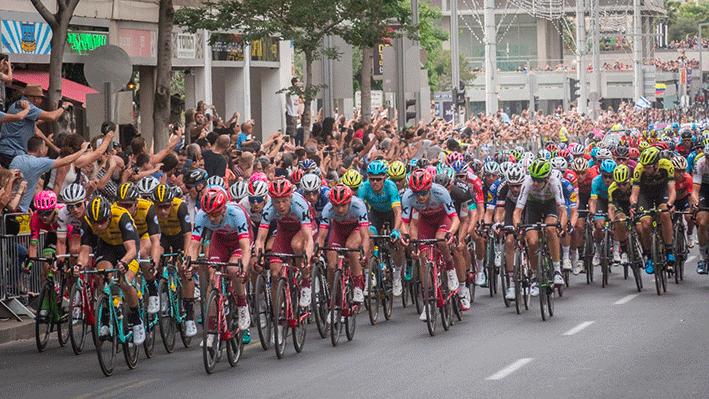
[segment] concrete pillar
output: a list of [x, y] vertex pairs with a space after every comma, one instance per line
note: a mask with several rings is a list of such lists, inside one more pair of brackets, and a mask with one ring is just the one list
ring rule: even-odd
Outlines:
[[272, 110], [264, 107], [262, 109], [262, 95], [263, 93], [261, 84], [262, 72], [263, 68], [254, 68], [247, 74], [249, 78], [249, 86], [245, 88], [244, 92], [249, 92], [250, 103], [247, 103], [249, 116], [242, 118], [245, 120], [252, 119], [256, 122], [253, 133], [255, 138], [261, 140], [263, 129], [262, 114], [271, 115]]
[[222, 82], [224, 91], [224, 117], [226, 120], [230, 119], [234, 112], [239, 112], [240, 116], [240, 123], [243, 123], [245, 120], [243, 116], [244, 104], [244, 99], [242, 95], [244, 91], [243, 80], [243, 68], [224, 68], [223, 78]]
[[547, 33], [547, 27], [546, 20], [541, 18], [537, 18], [537, 27], [536, 31], [537, 35], [537, 57], [538, 63], [541, 68], [545, 67], [548, 62], [547, 43], [548, 38]]
[[261, 83], [260, 87], [261, 95], [261, 99], [260, 103], [262, 108], [261, 117], [261, 123], [262, 127], [261, 134], [261, 139], [263, 143], [273, 133], [282, 128], [280, 121], [276, 114], [285, 114], [285, 105], [282, 105], [282, 99], [285, 95], [276, 93], [280, 88], [280, 74], [278, 69], [272, 68], [259, 68], [261, 76]]
[[140, 66], [138, 69], [140, 77], [139, 93], [138, 93], [140, 101], [140, 124], [139, 129], [146, 142], [146, 148], [151, 149], [154, 135], [154, 126], [153, 122], [154, 104], [155, 82], [155, 67], [149, 66]]
[[212, 104], [216, 106], [217, 111], [222, 117], [226, 115], [225, 104], [225, 91], [223, 83], [226, 68], [220, 67], [212, 67], [212, 77], [213, 81], [212, 88]]
[[[292, 68], [294, 53], [294, 49], [291, 45], [291, 41], [280, 41], [279, 46], [280, 57], [279, 80], [279, 90], [286, 87], [290, 87], [291, 83], [290, 82], [293, 76]], [[279, 117], [277, 118], [273, 115], [273, 119], [278, 119], [280, 122], [280, 127], [283, 133], [286, 131], [286, 125], [285, 114], [286, 102], [285, 93], [278, 95], [279, 100], [277, 107]]]
[[184, 81], [185, 83], [185, 109], [196, 108], [197, 101], [195, 97], [196, 91], [195, 77], [194, 70], [190, 70], [192, 71], [189, 75], [185, 75]]

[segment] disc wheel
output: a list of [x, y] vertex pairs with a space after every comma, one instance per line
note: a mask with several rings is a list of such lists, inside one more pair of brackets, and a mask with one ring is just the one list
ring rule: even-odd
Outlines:
[[[269, 288], [264, 274], [260, 273], [257, 277], [254, 292], [254, 304], [255, 322], [259, 336], [259, 340], [263, 350], [269, 350], [272, 342], [272, 331], [273, 323], [270, 299], [269, 296]], [[316, 322], [320, 329], [320, 322], [316, 311]], [[316, 277], [314, 275], [315, 288], [317, 289], [318, 285]], [[313, 301], [315, 307], [317, 308], [317, 301]], [[316, 268], [314, 270], [316, 273], [320, 269]]]
[[208, 295], [206, 303], [204, 307], [205, 311], [203, 315], [203, 343], [202, 348], [205, 371], [210, 375], [213, 371], [220, 355], [221, 345], [220, 322], [220, 296], [218, 291], [213, 288]]
[[72, 287], [70, 295], [70, 320], [68, 324], [70, 340], [73, 352], [77, 355], [82, 354], [88, 328], [88, 324], [84, 310], [84, 305], [81, 280], [77, 280]]

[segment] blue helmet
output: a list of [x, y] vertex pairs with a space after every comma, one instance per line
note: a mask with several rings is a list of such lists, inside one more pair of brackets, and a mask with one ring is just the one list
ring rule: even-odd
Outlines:
[[597, 154], [599, 149], [598, 147], [594, 147], [591, 149], [590, 156], [594, 158], [598, 155]]
[[605, 159], [602, 163], [600, 167], [601, 172], [609, 174], [612, 174], [615, 169], [617, 165], [615, 161], [609, 159]]
[[467, 164], [463, 161], [458, 160], [454, 162], [451, 166], [457, 175], [458, 174], [463, 174], [468, 172], [469, 168]]
[[387, 173], [387, 169], [386, 165], [382, 162], [378, 160], [374, 160], [376, 161], [373, 161], [368, 165], [367, 172], [368, 175], [386, 175]]
[[300, 165], [302, 169], [307, 170], [308, 170], [316, 166], [317, 166], [316, 162], [311, 159], [306, 159], [302, 161]]

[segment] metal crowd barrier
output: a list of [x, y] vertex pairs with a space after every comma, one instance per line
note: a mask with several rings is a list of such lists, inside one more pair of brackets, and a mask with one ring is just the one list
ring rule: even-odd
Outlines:
[[[28, 308], [31, 293], [39, 294], [41, 286], [41, 267], [34, 267], [29, 274], [24, 273], [22, 267], [30, 243], [29, 213], [9, 213], [2, 216], [2, 223], [0, 227], [0, 315], [13, 318], [21, 322], [21, 316], [34, 317], [35, 313]], [[20, 224], [20, 230], [18, 234], [12, 235], [6, 231], [7, 221], [14, 217]], [[38, 243], [38, 252], [44, 247], [45, 234], [41, 234]]]

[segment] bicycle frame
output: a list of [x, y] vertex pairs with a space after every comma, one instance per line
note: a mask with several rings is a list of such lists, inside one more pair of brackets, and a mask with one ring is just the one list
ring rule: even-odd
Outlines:
[[167, 262], [169, 258], [180, 256], [179, 255], [181, 254], [175, 253], [163, 254], [161, 258], [161, 266], [162, 274], [161, 278], [169, 282], [168, 299], [170, 303], [170, 316], [179, 324], [186, 318], [186, 314], [178, 314], [179, 307], [177, 303], [181, 298], [182, 288], [182, 282], [176, 265]]
[[[118, 318], [118, 313], [117, 309], [122, 306], [125, 301], [125, 295], [119, 284], [119, 280], [122, 276], [113, 276], [109, 274], [120, 272], [119, 269], [105, 269], [98, 272], [104, 277], [104, 285], [102, 291], [104, 293], [111, 299], [110, 313], [109, 317], [114, 321], [111, 324], [111, 328], [115, 327], [117, 331], [117, 336], [121, 344], [125, 344], [132, 336], [134, 332], [130, 331], [126, 335], [124, 331], [125, 314], [121, 314], [122, 318]], [[111, 330], [111, 335], [116, 334], [116, 331]], [[117, 294], [112, 293], [113, 290], [117, 290]]]

